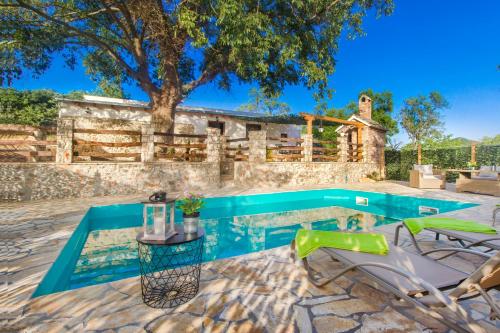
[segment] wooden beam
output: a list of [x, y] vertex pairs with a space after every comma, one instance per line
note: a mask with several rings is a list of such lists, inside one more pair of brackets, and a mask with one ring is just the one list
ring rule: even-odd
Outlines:
[[476, 144], [472, 144], [471, 147], [471, 163], [476, 163]]
[[338, 123], [346, 125], [352, 125], [358, 127], [362, 127], [365, 125], [361, 123], [356, 121], [351, 121], [345, 120], [338, 118], [333, 117], [325, 116], [314, 115], [306, 113], [300, 113], [300, 114], [308, 123], [308, 127], [310, 121], [312, 126], [312, 121], [316, 120], [316, 119], [325, 121], [329, 122]]

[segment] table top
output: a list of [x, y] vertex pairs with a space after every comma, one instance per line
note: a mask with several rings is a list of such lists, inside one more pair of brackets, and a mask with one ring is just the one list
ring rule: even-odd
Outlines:
[[500, 173], [500, 171], [496, 171], [482, 170], [462, 169], [446, 169], [447, 172], [457, 172], [470, 173], [477, 172], [477, 173], [481, 172], [490, 173]]
[[176, 200], [176, 198], [167, 198], [167, 199], [160, 201], [149, 201], [151, 200], [144, 201], [139, 202], [142, 204], [159, 204], [157, 203], [165, 204], [174, 203]]
[[165, 246], [174, 245], [178, 245], [188, 243], [199, 239], [205, 235], [205, 232], [203, 228], [199, 227], [197, 233], [193, 233], [185, 234], [183, 230], [183, 225], [175, 225], [175, 229], [179, 233], [168, 239], [164, 240], [147, 240], [143, 239], [144, 233], [142, 232], [137, 235], [136, 240], [141, 243], [147, 245], [167, 245]]

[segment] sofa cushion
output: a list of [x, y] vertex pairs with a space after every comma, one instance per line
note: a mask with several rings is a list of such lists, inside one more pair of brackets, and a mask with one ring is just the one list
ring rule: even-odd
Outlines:
[[414, 164], [414, 170], [418, 170], [420, 172], [425, 175], [433, 175], [433, 165], [431, 164], [426, 165], [422, 165]]
[[439, 175], [435, 175], [423, 174], [422, 177], [422, 179], [427, 179], [440, 180], [443, 178]]
[[496, 173], [485, 174], [483, 173], [479, 173], [479, 175], [474, 175], [470, 178], [477, 180], [497, 180], [498, 178], [498, 177]]
[[489, 179], [496, 180], [497, 178], [497, 172], [494, 170], [496, 169], [495, 166], [481, 166], [479, 171], [480, 171], [478, 175], [475, 175], [471, 178], [478, 179]]

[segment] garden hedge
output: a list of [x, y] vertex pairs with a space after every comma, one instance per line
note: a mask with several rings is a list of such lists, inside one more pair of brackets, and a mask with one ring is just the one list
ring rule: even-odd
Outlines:
[[[456, 148], [433, 149], [422, 149], [422, 164], [433, 164], [435, 168], [441, 169], [458, 168], [466, 168], [471, 158], [471, 147], [454, 147]], [[408, 181], [410, 171], [417, 162], [417, 150], [396, 150], [386, 149], [385, 153], [386, 169], [386, 178], [392, 180], [397, 180]], [[500, 165], [500, 145], [476, 145], [476, 160], [478, 165]], [[451, 182], [455, 180], [457, 175], [449, 172], [447, 176], [447, 181]]]

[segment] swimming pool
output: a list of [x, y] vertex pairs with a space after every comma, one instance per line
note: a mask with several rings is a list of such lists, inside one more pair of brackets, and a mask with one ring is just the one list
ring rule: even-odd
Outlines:
[[[201, 226], [205, 228], [206, 235], [203, 261], [209, 261], [251, 253], [289, 244], [298, 229], [305, 227], [320, 230], [371, 230], [376, 226], [393, 223], [404, 218], [441, 213], [472, 207], [477, 204], [432, 199], [339, 189], [318, 190], [238, 196], [207, 198], [205, 207], [201, 211]], [[121, 204], [117, 205], [92, 207], [86, 213], [33, 295], [34, 297], [126, 278], [139, 275], [136, 243], [135, 238], [142, 225], [142, 214], [143, 206], [139, 204]], [[182, 213], [176, 209], [175, 218], [176, 223], [182, 223]]]

